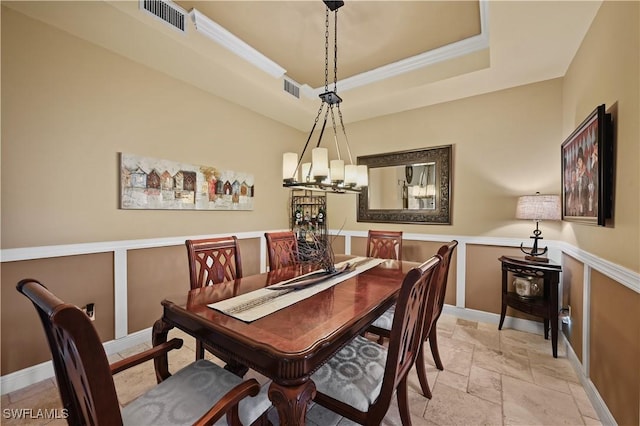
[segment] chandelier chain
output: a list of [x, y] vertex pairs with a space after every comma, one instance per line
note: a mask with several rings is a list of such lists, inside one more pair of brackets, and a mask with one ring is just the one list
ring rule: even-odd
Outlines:
[[337, 130], [336, 121], [334, 113], [334, 109], [333, 105], [330, 107], [332, 124], [333, 129], [334, 141], [336, 149], [337, 155], [337, 159], [340, 160], [342, 159], [337, 135], [338, 135]]
[[320, 117], [323, 109], [324, 108], [324, 104], [322, 103], [319, 108], [316, 116], [314, 122], [314, 126], [316, 125], [319, 120]]
[[345, 145], [349, 159], [350, 164], [354, 164], [351, 152], [348, 138], [344, 124], [342, 113], [340, 107], [339, 103], [337, 106], [339, 119], [341, 128], [345, 139]]
[[325, 21], [325, 92], [328, 91], [328, 76], [329, 62], [328, 64], [329, 58], [329, 9], [327, 6], [326, 10]]
[[338, 48], [337, 45], [337, 27], [338, 21], [337, 16], [338, 10], [336, 9], [334, 13], [334, 20], [335, 18], [334, 25], [334, 92], [338, 93], [337, 92], [337, 62], [338, 64], [337, 53]]

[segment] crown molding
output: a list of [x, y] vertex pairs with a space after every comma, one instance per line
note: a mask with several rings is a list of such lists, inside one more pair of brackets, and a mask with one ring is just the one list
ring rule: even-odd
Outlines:
[[[484, 0], [479, 0], [481, 34], [389, 64], [337, 81], [343, 91], [367, 85], [448, 60], [489, 48], [488, 13], [488, 2]], [[324, 86], [313, 88], [306, 84], [297, 83], [289, 77], [285, 76], [286, 70], [276, 63], [197, 10], [193, 9], [188, 13], [195, 25], [196, 30], [275, 78], [285, 77], [299, 85], [302, 94], [309, 99], [315, 99], [324, 90]]]
[[237, 37], [220, 25], [210, 19], [196, 9], [193, 9], [188, 13], [194, 23], [196, 30], [232, 52], [246, 60], [253, 65], [275, 78], [280, 78], [286, 73], [285, 69]]
[[[488, 4], [488, 0], [479, 0], [480, 12], [480, 22], [481, 30], [480, 34], [460, 41], [389, 64], [337, 81], [341, 91], [345, 91], [370, 84], [442, 62], [489, 48]], [[314, 99], [324, 91], [324, 87], [313, 88], [303, 83], [301, 87], [301, 92], [310, 99]]]

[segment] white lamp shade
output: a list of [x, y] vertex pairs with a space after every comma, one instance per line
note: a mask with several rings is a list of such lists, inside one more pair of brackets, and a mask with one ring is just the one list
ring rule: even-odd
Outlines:
[[516, 211], [516, 219], [528, 219], [537, 221], [546, 220], [561, 220], [561, 205], [560, 196], [556, 195], [538, 195], [521, 196], [518, 200]]
[[367, 166], [365, 165], [358, 165], [357, 168], [357, 179], [356, 186], [359, 187], [364, 187], [368, 186], [368, 175]]
[[344, 181], [345, 169], [344, 160], [330, 160], [330, 171], [331, 181], [337, 182]]
[[356, 185], [357, 181], [357, 166], [355, 165], [346, 165], [345, 168], [345, 176], [344, 181], [345, 185]]
[[301, 167], [302, 173], [302, 182], [309, 182], [311, 178], [311, 173], [310, 175], [311, 169], [311, 163], [306, 162], [308, 163], [303, 163]]
[[435, 195], [435, 186], [436, 185], [430, 184], [426, 186], [426, 188], [425, 195], [428, 197], [434, 197]]
[[286, 180], [292, 179], [296, 182], [298, 180], [296, 170], [298, 161], [298, 157], [297, 153], [288, 152], [283, 154], [283, 179]]
[[314, 148], [312, 151], [312, 172], [314, 178], [324, 178], [329, 175], [328, 151], [327, 148]]

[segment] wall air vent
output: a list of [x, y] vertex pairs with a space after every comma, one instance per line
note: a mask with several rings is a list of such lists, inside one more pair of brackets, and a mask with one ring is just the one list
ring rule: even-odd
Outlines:
[[181, 32], [185, 32], [186, 25], [185, 24], [185, 20], [186, 12], [169, 0], [139, 0], [140, 8], [159, 18]]
[[300, 90], [299, 86], [295, 83], [285, 78], [284, 81], [284, 91], [285, 91], [290, 94], [297, 98], [300, 98], [300, 93], [299, 95]]

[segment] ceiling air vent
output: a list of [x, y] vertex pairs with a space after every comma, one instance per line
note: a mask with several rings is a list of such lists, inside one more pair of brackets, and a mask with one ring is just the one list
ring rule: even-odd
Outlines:
[[185, 32], [185, 20], [186, 12], [182, 9], [170, 1], [156, 0], [140, 0], [140, 8], [159, 18], [169, 24], [176, 29], [182, 32]]
[[300, 97], [299, 93], [300, 89], [298, 85], [291, 81], [285, 78], [284, 81], [284, 90], [295, 97], [298, 98]]

